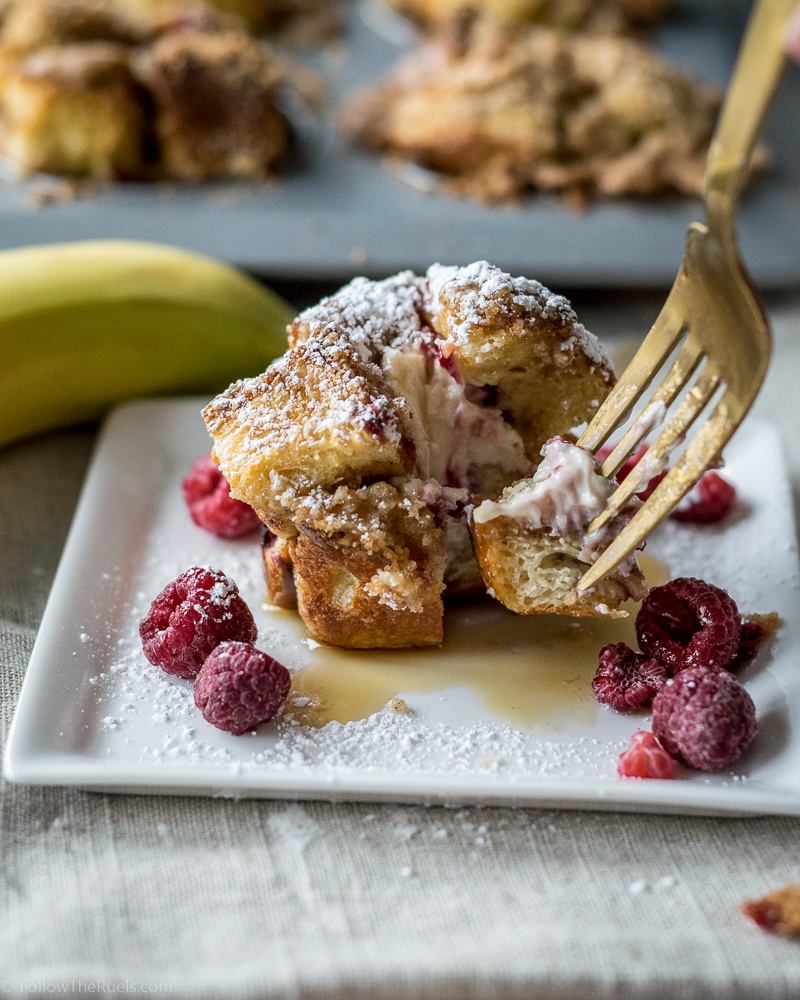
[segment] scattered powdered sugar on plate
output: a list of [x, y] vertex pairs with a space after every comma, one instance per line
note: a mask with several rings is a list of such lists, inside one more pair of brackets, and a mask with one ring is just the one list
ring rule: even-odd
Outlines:
[[[100, 728], [108, 737], [125, 733], [139, 745], [139, 760], [146, 763], [215, 764], [247, 772], [259, 769], [284, 772], [323, 772], [329, 777], [343, 771], [376, 772], [473, 774], [491, 780], [494, 775], [516, 778], [565, 774], [614, 779], [612, 762], [625, 745], [624, 738], [610, 747], [605, 741], [587, 736], [545, 739], [500, 721], [482, 721], [456, 726], [427, 721], [417, 712], [392, 710], [391, 704], [366, 718], [346, 723], [331, 722], [321, 728], [298, 724], [292, 713], [308, 699], [290, 696], [282, 716], [260, 727], [255, 736], [229, 737], [207, 724], [193, 704], [192, 682], [168, 675], [145, 660], [138, 635], [138, 623], [158, 589], [188, 566], [174, 553], [166, 560], [159, 544], [147, 561], [111, 661], [104, 671], [92, 679], [102, 713]], [[210, 564], [225, 571], [235, 582], [253, 610], [260, 628], [257, 644], [294, 671], [310, 662], [319, 643], [299, 637], [304, 631], [295, 614], [282, 614], [283, 628], [274, 627], [272, 616], [259, 612], [264, 589], [257, 541], [245, 542], [227, 543], [209, 540], [208, 544], [219, 548], [221, 558]], [[205, 552], [187, 553], [189, 564], [209, 564]], [[140, 743], [141, 733], [147, 729], [147, 741]], [[126, 754], [132, 750], [122, 741]]]
[[[428, 781], [426, 794], [435, 795], [436, 783], [457, 775], [468, 779], [477, 796], [502, 800], [504, 791], [554, 779], [589, 780], [596, 791], [586, 793], [599, 804], [619, 786], [632, 787], [616, 775], [616, 759], [635, 729], [650, 727], [646, 715], [621, 716], [597, 706], [593, 722], [558, 718], [527, 728], [509, 723], [482, 706], [470, 691], [454, 689], [409, 695], [398, 673], [397, 698], [409, 704], [410, 712], [385, 708], [363, 719], [316, 728], [299, 723], [303, 697], [290, 698], [283, 714], [251, 735], [235, 737], [208, 726], [193, 703], [192, 683], [164, 673], [144, 659], [137, 627], [158, 591], [193, 564], [222, 570], [235, 582], [254, 613], [259, 629], [258, 645], [295, 673], [314, 663], [320, 652], [296, 614], [263, 609], [265, 589], [258, 536], [230, 542], [215, 538], [191, 524], [180, 494], [180, 479], [207, 444], [196, 404], [187, 417], [189, 403], [169, 403], [181, 417], [177, 429], [165, 417], [167, 404], [153, 404], [152, 424], [162, 432], [168, 457], [143, 484], [130, 518], [129, 538], [122, 553], [105, 563], [100, 580], [73, 582], [94, 591], [84, 618], [74, 621], [73, 646], [65, 649], [80, 684], [80, 695], [57, 727], [60, 743], [103, 762], [111, 783], [123, 767], [138, 768], [137, 773], [215, 771], [221, 788], [274, 790], [290, 796], [293, 786], [335, 794], [337, 786], [372, 777], [372, 787], [390, 787], [393, 780], [410, 789], [415, 781]], [[668, 564], [673, 575], [703, 576], [731, 591], [744, 613], [791, 609], [797, 588], [793, 540], [787, 528], [788, 485], [757, 472], [763, 438], [743, 428], [744, 440], [724, 472], [740, 490], [741, 506], [725, 526], [696, 528], [674, 523], [663, 526], [648, 551]], [[787, 698], [769, 670], [748, 668], [744, 679], [759, 704], [780, 710]], [[273, 832], [298, 844], [311, 842], [315, 831], [299, 812], [287, 812]], [[735, 774], [693, 776], [690, 780], [709, 794], [721, 787], [747, 789], [747, 768]], [[773, 603], [776, 576], [786, 588], [785, 608]], [[399, 822], [398, 835], [412, 841], [416, 834], [412, 820]], [[153, 455], [153, 441], [141, 432], [143, 451]], [[784, 559], [764, 560], [763, 552], [783, 553]], [[127, 455], [129, 466], [145, 468]]]

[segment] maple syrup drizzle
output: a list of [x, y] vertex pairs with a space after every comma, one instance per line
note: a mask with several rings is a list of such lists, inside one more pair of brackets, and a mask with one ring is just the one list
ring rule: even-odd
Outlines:
[[[596, 670], [599, 650], [607, 643], [624, 642], [636, 649], [635, 627], [636, 603], [627, 604], [628, 619], [578, 619], [552, 615], [519, 616], [494, 601], [479, 601], [448, 607], [445, 613], [444, 641], [441, 647], [405, 650], [346, 650], [325, 646], [314, 649], [314, 661], [293, 676], [293, 692], [286, 710], [299, 723], [319, 728], [332, 720], [343, 723], [369, 717], [401, 693], [442, 691], [463, 686], [473, 690], [487, 710], [518, 726], [527, 727], [558, 714], [568, 713], [572, 722], [591, 721], [595, 708], [590, 682]], [[638, 560], [651, 587], [669, 580], [665, 565], [644, 554]], [[297, 698], [310, 700], [308, 704], [297, 708], [290, 703]]]

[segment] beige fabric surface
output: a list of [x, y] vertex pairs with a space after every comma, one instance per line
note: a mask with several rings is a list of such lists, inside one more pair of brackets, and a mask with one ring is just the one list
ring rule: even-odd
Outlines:
[[[800, 821], [771, 818], [727, 820], [554, 811], [280, 803], [104, 795], [4, 784], [0, 804], [0, 993], [11, 996], [149, 993], [184, 998], [312, 998], [549, 1000], [712, 997], [718, 1000], [800, 997], [800, 945], [764, 934], [737, 912], [738, 902], [800, 878]], [[92, 431], [61, 432], [0, 452], [0, 709], [6, 730], [91, 451]], [[800, 405], [796, 397], [800, 371], [800, 301], [773, 302], [780, 352], [759, 410], [793, 431]], [[640, 330], [657, 308], [657, 300], [588, 302], [582, 316], [603, 334]], [[800, 482], [800, 445], [791, 445], [794, 479]]]

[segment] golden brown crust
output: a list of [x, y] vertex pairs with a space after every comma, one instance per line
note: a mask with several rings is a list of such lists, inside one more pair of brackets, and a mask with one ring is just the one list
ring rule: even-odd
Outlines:
[[457, 361], [467, 383], [497, 387], [497, 403], [523, 438], [529, 458], [537, 463], [541, 446], [550, 438], [591, 418], [615, 382], [613, 368], [593, 337], [584, 329], [567, 300], [550, 292], [537, 282], [522, 278], [498, 281], [492, 269], [473, 265], [467, 268], [431, 268], [429, 313], [432, 326], [445, 341], [445, 348]]
[[581, 594], [575, 588], [590, 564], [581, 560], [580, 548], [544, 529], [530, 530], [511, 518], [498, 517], [490, 521], [473, 524], [473, 538], [478, 559], [487, 587], [501, 603], [518, 614], [541, 614], [552, 613], [578, 617], [625, 617], [628, 613], [619, 608], [620, 603], [632, 598], [641, 599], [647, 592], [646, 584], [638, 566], [626, 573], [619, 570], [599, 583], [589, 592]]
[[324, 501], [324, 514], [316, 503], [306, 504], [306, 518], [300, 511], [297, 536], [289, 544], [295, 570], [299, 610], [314, 639], [349, 648], [394, 648], [439, 644], [442, 639], [442, 628], [445, 555], [442, 537], [430, 511], [423, 505], [409, 500], [384, 482], [352, 491], [343, 487]]
[[378, 368], [362, 359], [344, 340], [336, 344], [320, 346], [316, 342], [300, 345], [259, 377], [234, 384], [205, 408], [203, 415], [214, 442], [215, 454], [231, 487], [232, 495], [247, 502], [273, 530], [291, 533], [293, 502], [313, 489], [402, 475], [414, 464], [408, 440], [404, 433], [404, 403], [393, 398]]
[[352, 141], [373, 153], [411, 161], [438, 173], [447, 190], [486, 201], [511, 200], [530, 190], [561, 192], [575, 199], [597, 196], [649, 196], [670, 191], [693, 196], [701, 193], [705, 157], [719, 101], [717, 95], [677, 70], [656, 53], [631, 38], [570, 35], [539, 27], [510, 26], [490, 19], [461, 19], [456, 27], [446, 25], [424, 47], [402, 60], [382, 82], [352, 97], [342, 116], [342, 127]]

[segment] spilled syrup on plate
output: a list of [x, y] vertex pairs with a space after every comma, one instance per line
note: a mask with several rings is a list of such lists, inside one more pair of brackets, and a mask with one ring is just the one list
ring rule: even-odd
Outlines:
[[[298, 723], [318, 728], [333, 720], [342, 723], [363, 719], [382, 709], [390, 700], [403, 693], [443, 691], [450, 688], [467, 687], [477, 695], [485, 709], [520, 727], [527, 727], [568, 710], [575, 721], [590, 721], [596, 708], [590, 684], [596, 670], [599, 650], [607, 643], [626, 642], [636, 649], [635, 628], [636, 604], [627, 605], [628, 619], [578, 619], [552, 615], [519, 616], [494, 601], [478, 601], [449, 607], [445, 613], [445, 636], [441, 647], [406, 650], [346, 650], [325, 646], [314, 649], [314, 661], [293, 676], [293, 695], [286, 710]], [[640, 565], [651, 587], [665, 582], [670, 578], [665, 566], [650, 556], [640, 556]], [[307, 705], [291, 706], [295, 700], [309, 700]]]

